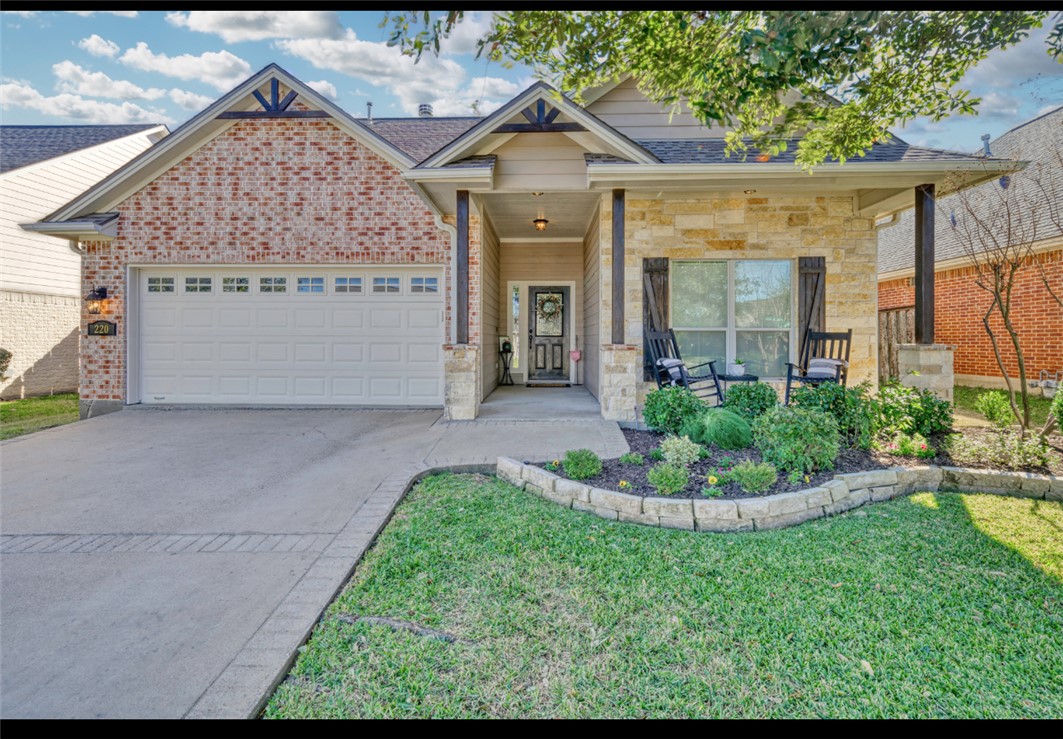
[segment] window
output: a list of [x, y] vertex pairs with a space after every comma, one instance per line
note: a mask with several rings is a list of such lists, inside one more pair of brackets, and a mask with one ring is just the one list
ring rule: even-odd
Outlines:
[[222, 288], [223, 293], [248, 293], [250, 281], [248, 277], [223, 277]]
[[737, 260], [733, 261], [673, 261], [671, 272], [671, 316], [680, 350], [688, 365], [717, 360], [717, 370], [726, 373], [725, 362], [740, 359], [745, 362], [745, 371], [765, 379], [783, 377], [790, 357], [793, 306], [792, 267], [790, 261]]
[[175, 289], [175, 281], [173, 277], [148, 277], [148, 293], [174, 293]]
[[374, 277], [372, 282], [374, 293], [390, 293], [395, 294], [400, 292], [400, 277]]
[[208, 293], [212, 292], [212, 277], [185, 277], [185, 293]]
[[262, 277], [259, 279], [260, 293], [287, 293], [287, 277]]
[[362, 277], [336, 277], [334, 285], [335, 291], [337, 293], [358, 294], [362, 293]]
[[306, 294], [324, 294], [325, 290], [325, 277], [297, 277], [297, 293]]
[[428, 293], [437, 294], [439, 290], [438, 283], [438, 278], [434, 277], [411, 277], [411, 293]]

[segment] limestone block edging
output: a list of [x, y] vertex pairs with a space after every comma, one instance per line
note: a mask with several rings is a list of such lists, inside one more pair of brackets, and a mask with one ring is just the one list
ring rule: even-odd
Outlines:
[[844, 512], [868, 503], [887, 500], [920, 491], [980, 492], [1063, 502], [1063, 477], [1030, 473], [972, 469], [929, 465], [840, 474], [819, 486], [795, 492], [737, 500], [646, 497], [601, 489], [563, 478], [539, 467], [499, 456], [496, 469], [498, 477], [526, 491], [568, 508], [593, 514], [608, 519], [659, 527], [705, 532], [728, 532], [785, 528], [813, 519]]

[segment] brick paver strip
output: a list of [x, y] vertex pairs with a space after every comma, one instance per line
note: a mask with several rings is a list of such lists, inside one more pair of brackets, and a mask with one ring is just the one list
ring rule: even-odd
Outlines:
[[45, 535], [4, 535], [0, 541], [0, 554], [93, 554], [116, 553], [201, 554], [240, 552], [252, 552], [257, 554], [323, 552], [336, 535], [329, 533], [251, 535], [213, 534], [67, 534]]

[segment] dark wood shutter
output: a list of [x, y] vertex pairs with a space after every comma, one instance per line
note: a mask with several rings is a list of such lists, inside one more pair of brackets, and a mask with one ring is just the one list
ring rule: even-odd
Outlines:
[[799, 257], [799, 294], [798, 298], [799, 314], [799, 331], [798, 335], [799, 345], [797, 355], [799, 361], [803, 354], [808, 331], [825, 331], [825, 302], [826, 276], [825, 257]]
[[668, 274], [669, 270], [667, 258], [645, 258], [643, 262], [643, 277], [644, 293], [643, 306], [644, 380], [654, 379], [646, 331], [650, 330], [663, 331], [670, 327], [668, 320]]

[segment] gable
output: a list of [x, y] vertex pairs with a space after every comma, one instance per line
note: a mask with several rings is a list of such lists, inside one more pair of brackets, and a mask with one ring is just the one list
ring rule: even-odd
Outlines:
[[655, 104], [639, 91], [633, 78], [627, 78], [586, 105], [585, 109], [618, 131], [635, 140], [676, 138], [680, 139], [721, 138], [731, 129], [724, 127], [707, 128], [696, 119], [685, 104], [674, 115], [670, 115], [670, 107]]
[[496, 158], [494, 173], [494, 186], [496, 190], [548, 190], [571, 189], [585, 190], [587, 181], [585, 155], [589, 150], [566, 133], [522, 133], [509, 138], [491, 152]]

